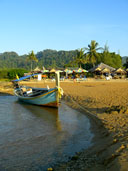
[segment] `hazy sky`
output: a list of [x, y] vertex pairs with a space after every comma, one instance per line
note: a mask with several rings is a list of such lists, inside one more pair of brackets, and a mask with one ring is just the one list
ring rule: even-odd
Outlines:
[[96, 40], [102, 48], [107, 43], [110, 52], [114, 51], [116, 53], [120, 52], [121, 56], [128, 55], [128, 0], [0, 0], [0, 53], [7, 51], [14, 51], [21, 55], [26, 53], [27, 54], [33, 49], [35, 53], [44, 49], [65, 50], [74, 50], [79, 48], [86, 47], [90, 44], [91, 40]]

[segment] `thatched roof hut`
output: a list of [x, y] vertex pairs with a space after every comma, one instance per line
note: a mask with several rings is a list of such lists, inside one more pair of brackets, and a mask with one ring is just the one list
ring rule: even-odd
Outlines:
[[55, 73], [56, 71], [54, 68], [49, 71], [51, 73]]
[[98, 67], [94, 70], [97, 71], [101, 72], [102, 69]]
[[107, 70], [105, 71], [109, 70], [109, 72], [112, 72], [116, 69], [112, 67], [103, 63], [101, 63], [99, 64], [98, 65], [94, 67], [89, 70], [91, 72], [98, 72], [96, 71], [100, 72], [104, 71]]
[[124, 69], [120, 68], [118, 68], [115, 72], [115, 73], [120, 74], [125, 74], [126, 72]]
[[38, 67], [37, 67], [31, 72], [34, 73], [41, 73], [41, 69]]
[[100, 71], [103, 73], [110, 73], [110, 69], [109, 68], [105, 68]]

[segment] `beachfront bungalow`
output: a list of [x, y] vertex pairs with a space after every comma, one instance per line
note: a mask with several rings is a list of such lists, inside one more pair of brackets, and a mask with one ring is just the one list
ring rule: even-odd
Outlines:
[[31, 72], [34, 73], [41, 73], [41, 69], [38, 67], [37, 67]]
[[109, 75], [116, 70], [116, 69], [106, 64], [102, 63], [99, 64], [89, 70], [89, 72], [94, 73], [94, 75], [99, 76], [104, 75], [105, 76]]
[[110, 69], [109, 68], [105, 68], [101, 70], [102, 75], [103, 74], [107, 74], [105, 73], [110, 74]]
[[125, 78], [126, 77], [126, 73], [127, 73], [124, 69], [120, 68], [119, 68], [115, 70], [116, 77], [119, 78]]

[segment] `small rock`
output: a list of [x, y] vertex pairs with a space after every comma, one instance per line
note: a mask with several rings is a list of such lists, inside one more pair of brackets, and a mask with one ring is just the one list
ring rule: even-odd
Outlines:
[[77, 160], [78, 158], [78, 156], [76, 155], [72, 157], [72, 160]]
[[126, 109], [125, 114], [128, 114], [128, 109]]
[[53, 168], [49, 168], [46, 170], [50, 171], [53, 171]]
[[117, 112], [119, 111], [112, 111], [111, 114], [115, 114], [114, 115], [119, 113]]
[[127, 148], [125, 146], [125, 145], [122, 144], [120, 148], [121, 149]]
[[113, 142], [114, 143], [118, 142], [118, 140], [116, 139], [114, 139]]

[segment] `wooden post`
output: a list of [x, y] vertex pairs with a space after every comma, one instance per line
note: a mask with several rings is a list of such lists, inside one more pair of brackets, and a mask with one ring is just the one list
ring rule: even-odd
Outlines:
[[58, 91], [59, 91], [60, 83], [59, 72], [57, 72], [55, 73], [56, 85], [58, 89], [57, 93], [56, 92], [56, 97], [57, 107], [59, 104], [59, 92]]
[[60, 87], [60, 75], [58, 71], [55, 73], [56, 81], [56, 86], [59, 87]]

